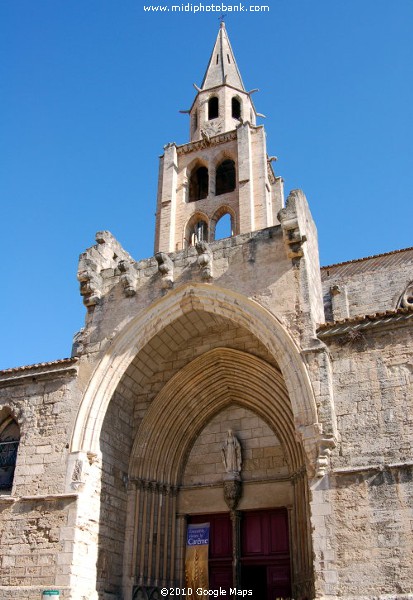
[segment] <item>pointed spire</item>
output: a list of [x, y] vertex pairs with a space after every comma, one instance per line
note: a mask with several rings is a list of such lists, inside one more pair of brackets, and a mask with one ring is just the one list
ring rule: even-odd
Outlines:
[[224, 21], [222, 21], [206, 72], [200, 89], [204, 90], [226, 84], [230, 85], [238, 89], [245, 91], [241, 76], [236, 63], [226, 30]]

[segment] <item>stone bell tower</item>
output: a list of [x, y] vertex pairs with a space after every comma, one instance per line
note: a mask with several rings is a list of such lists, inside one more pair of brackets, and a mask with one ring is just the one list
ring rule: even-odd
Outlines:
[[201, 87], [196, 86], [197, 94], [190, 110], [190, 143], [178, 146], [174, 143], [166, 145], [160, 163], [156, 220], [155, 252], [174, 252], [193, 245], [198, 241], [214, 242], [216, 223], [226, 214], [230, 215], [232, 235], [247, 233], [278, 224], [277, 213], [283, 206], [283, 191], [281, 178], [275, 176], [267, 154], [264, 126], [256, 126], [257, 113], [251, 98], [252, 92], [247, 92], [238, 69], [225, 27], [222, 21]]

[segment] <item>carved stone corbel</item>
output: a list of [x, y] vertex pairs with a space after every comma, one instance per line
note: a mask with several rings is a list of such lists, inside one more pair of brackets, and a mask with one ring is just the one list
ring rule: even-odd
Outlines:
[[98, 266], [93, 260], [86, 258], [81, 258], [79, 265], [79, 269], [77, 274], [77, 278], [80, 283], [80, 293], [83, 297], [83, 302], [85, 306], [90, 307], [98, 304], [102, 294], [102, 279], [98, 270]]
[[83, 297], [84, 304], [88, 307], [92, 307], [100, 302], [104, 295], [111, 287], [110, 279], [121, 260], [133, 264], [134, 260], [119, 244], [109, 231], [98, 231], [95, 237], [97, 243], [80, 255], [77, 278], [80, 283], [80, 293]]
[[167, 254], [163, 252], [159, 252], [155, 254], [155, 258], [158, 264], [158, 271], [162, 277], [161, 284], [163, 289], [170, 289], [173, 285], [173, 262]]
[[319, 440], [318, 445], [318, 454], [316, 462], [316, 471], [315, 475], [319, 478], [323, 477], [327, 473], [330, 463], [330, 458], [332, 451], [336, 446], [336, 442], [333, 436], [325, 436]]
[[211, 250], [208, 244], [204, 241], [200, 241], [195, 244], [195, 246], [198, 256], [197, 262], [199, 267], [201, 271], [202, 279], [206, 280], [210, 280], [213, 276], [213, 266], [212, 268], [213, 260], [213, 255]]
[[223, 486], [224, 490], [224, 499], [228, 507], [231, 511], [236, 509], [238, 505], [240, 499], [242, 495], [242, 483], [240, 477], [233, 476], [229, 476], [224, 478]]
[[413, 281], [408, 284], [400, 298], [398, 303], [397, 308], [407, 308], [412, 309], [413, 307]]
[[127, 297], [131, 297], [136, 294], [137, 284], [138, 277], [136, 272], [129, 261], [125, 260], [121, 260], [118, 264], [118, 267], [121, 273], [120, 280], [123, 286], [124, 292]]

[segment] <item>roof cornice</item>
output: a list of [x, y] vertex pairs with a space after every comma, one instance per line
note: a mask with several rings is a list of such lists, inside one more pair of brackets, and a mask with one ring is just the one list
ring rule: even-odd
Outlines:
[[47, 362], [39, 363], [31, 365], [17, 367], [3, 370], [0, 371], [0, 387], [7, 385], [15, 384], [27, 379], [35, 380], [55, 377], [69, 374], [73, 374], [77, 372], [79, 357], [73, 357]]
[[319, 326], [317, 330], [317, 334], [320, 339], [323, 339], [335, 336], [340, 336], [357, 332], [362, 332], [366, 330], [378, 330], [389, 326], [393, 327], [406, 324], [413, 324], [413, 309], [409, 308], [398, 308], [398, 309], [370, 314], [351, 317], [331, 322], [327, 322]]

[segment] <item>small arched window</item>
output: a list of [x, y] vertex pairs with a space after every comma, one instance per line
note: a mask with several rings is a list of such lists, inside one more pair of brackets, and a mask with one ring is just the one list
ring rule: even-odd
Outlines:
[[190, 177], [189, 186], [189, 202], [191, 202], [203, 199], [208, 196], [209, 178], [208, 169], [203, 166], [199, 166], [193, 170]]
[[240, 120], [241, 118], [241, 104], [237, 97], [233, 97], [232, 100], [232, 117], [235, 119]]
[[15, 468], [20, 437], [20, 431], [17, 422], [13, 419], [9, 417], [0, 427], [0, 491], [8, 491], [12, 489]]
[[208, 241], [208, 226], [206, 222], [202, 220], [196, 222], [192, 232], [191, 239], [191, 245], [194, 246], [198, 242], [204, 241]]
[[227, 159], [222, 162], [217, 168], [216, 173], [216, 189], [215, 194], [218, 195], [224, 194], [232, 191], [235, 189], [236, 183], [235, 165], [234, 161]]
[[208, 120], [216, 119], [219, 115], [219, 102], [218, 97], [211, 97], [208, 101]]

